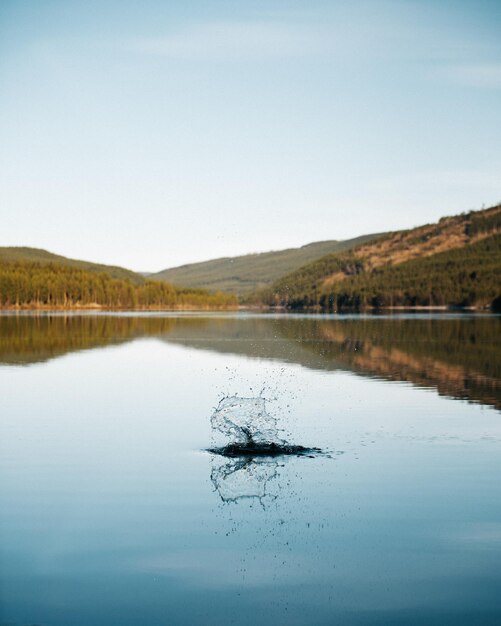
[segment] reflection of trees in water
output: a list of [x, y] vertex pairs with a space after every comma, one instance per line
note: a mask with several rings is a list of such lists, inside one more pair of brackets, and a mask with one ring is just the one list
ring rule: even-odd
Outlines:
[[301, 364], [308, 368], [330, 370], [341, 369], [392, 380], [404, 380], [420, 386], [435, 388], [440, 394], [476, 401], [501, 407], [501, 317], [480, 315], [470, 317], [443, 315], [428, 317], [410, 316], [406, 318], [367, 316], [340, 316], [335, 318], [283, 316], [270, 317], [206, 316], [125, 316], [93, 315], [0, 315], [0, 362], [26, 364], [47, 360], [69, 352], [117, 344], [141, 337], [153, 337], [193, 348]]
[[[47, 314], [31, 315], [0, 315], [0, 363], [17, 364], [27, 364], [45, 361], [71, 352], [120, 344], [142, 337], [155, 337], [169, 334], [181, 320], [175, 317], [145, 316], [121, 316], [92, 314], [74, 315], [45, 315]], [[202, 318], [193, 317], [182, 320], [183, 326], [187, 327], [206, 323]]]
[[422, 356], [441, 361], [450, 365], [465, 365], [487, 376], [501, 378], [500, 342], [501, 318], [492, 316], [453, 317], [437, 315], [426, 319], [418, 318], [380, 318], [376, 317], [340, 318], [334, 320], [308, 319], [305, 324], [299, 321], [291, 325], [284, 326], [281, 331], [306, 345], [310, 344], [310, 349], [318, 352], [319, 346], [313, 346], [319, 342], [325, 345], [320, 348], [326, 358], [344, 355], [346, 361], [357, 356], [356, 352], [364, 350], [368, 345], [381, 348], [388, 354], [393, 348], [417, 357]]
[[393, 380], [410, 382], [416, 385], [435, 389], [441, 394], [476, 401], [501, 407], [501, 344], [499, 340], [501, 327], [501, 317], [475, 316], [468, 318], [438, 316], [426, 319], [371, 318], [324, 320], [308, 320], [310, 325], [298, 325], [284, 329], [290, 336], [294, 336], [304, 348], [316, 354], [321, 353], [327, 364], [335, 363], [357, 373]]

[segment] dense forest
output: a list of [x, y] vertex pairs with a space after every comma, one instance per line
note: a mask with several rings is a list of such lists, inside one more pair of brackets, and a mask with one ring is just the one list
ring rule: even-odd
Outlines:
[[[497, 234], [463, 247], [397, 264], [370, 268], [370, 259], [358, 258], [352, 255], [329, 255], [280, 280], [270, 289], [260, 293], [256, 299], [267, 305], [293, 308], [316, 307], [331, 310], [339, 310], [351, 308], [382, 307], [450, 306], [483, 308], [498, 305], [501, 294], [501, 235]], [[335, 278], [330, 282], [325, 278], [330, 276]]]
[[490, 306], [501, 293], [500, 271], [501, 267], [501, 234], [467, 247], [412, 260], [402, 264], [378, 268], [369, 274], [360, 273], [334, 285], [322, 295], [321, 306], [332, 308], [354, 307], [423, 306], [448, 306], [485, 308]]
[[61, 308], [96, 307], [126, 309], [157, 309], [161, 308], [182, 309], [235, 308], [238, 304], [235, 296], [219, 292], [215, 294], [202, 290], [176, 288], [165, 282], [145, 280], [143, 284], [135, 284], [129, 280], [112, 278], [106, 273], [85, 270], [52, 263], [24, 262], [9, 262], [0, 264], [0, 306], [6, 308], [16, 307], [27, 308]]

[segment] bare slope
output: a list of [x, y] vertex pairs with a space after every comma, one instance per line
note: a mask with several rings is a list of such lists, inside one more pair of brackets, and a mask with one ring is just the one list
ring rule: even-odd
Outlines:
[[112, 266], [73, 259], [52, 253], [42, 249], [26, 247], [0, 247], [0, 263], [27, 262], [46, 264], [54, 264], [94, 272], [107, 273], [111, 278], [128, 280], [137, 285], [142, 284], [146, 281], [143, 276], [130, 270], [116, 266]]
[[371, 241], [354, 249], [354, 257], [367, 259], [367, 270], [390, 264], [394, 265], [414, 259], [421, 258], [463, 247], [476, 242], [491, 235], [501, 232], [501, 204], [488, 209], [452, 216], [441, 218], [438, 223], [429, 224], [408, 230], [391, 233], [375, 241]]
[[330, 241], [316, 242], [297, 248], [231, 257], [221, 258], [204, 262], [185, 265], [164, 270], [148, 277], [154, 280], [165, 280], [175, 285], [193, 288], [204, 288], [213, 291], [219, 290], [244, 296], [258, 289], [269, 286], [276, 280], [285, 274], [295, 270], [303, 265], [327, 254], [344, 252], [380, 236], [381, 235], [367, 235], [358, 238], [342, 241]]

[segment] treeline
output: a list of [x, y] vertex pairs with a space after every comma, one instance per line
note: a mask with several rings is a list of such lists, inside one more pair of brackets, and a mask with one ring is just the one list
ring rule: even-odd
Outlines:
[[157, 281], [146, 281], [141, 285], [133, 284], [130, 280], [112, 278], [106, 273], [91, 272], [57, 264], [46, 264], [29, 262], [0, 263], [0, 307], [65, 308], [92, 307], [131, 309], [139, 308], [150, 309], [161, 308], [184, 309], [234, 308], [238, 304], [235, 296], [219, 292], [215, 294], [202, 290], [176, 288], [169, 283]]
[[349, 254], [329, 254], [276, 281], [271, 288], [264, 289], [253, 295], [249, 301], [270, 306], [283, 306], [292, 308], [311, 305], [302, 303], [311, 301], [318, 304], [323, 289], [322, 284], [326, 276], [340, 275], [345, 276], [356, 275], [364, 271], [364, 264], [362, 260]]
[[[364, 259], [355, 259], [347, 257], [326, 257], [281, 280], [271, 289], [261, 293], [259, 297], [262, 303], [273, 306], [281, 305], [291, 308], [316, 307], [331, 310], [395, 307], [437, 306], [480, 307], [498, 306], [501, 294], [501, 235], [495, 235], [464, 247], [394, 265], [385, 266], [364, 272]], [[330, 285], [325, 279], [332, 276]], [[342, 273], [335, 279], [338, 272]]]

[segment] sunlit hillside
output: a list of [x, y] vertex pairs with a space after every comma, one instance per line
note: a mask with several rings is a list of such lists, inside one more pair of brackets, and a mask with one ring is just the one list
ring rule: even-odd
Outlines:
[[501, 294], [501, 204], [489, 209], [443, 218], [437, 223], [385, 235], [374, 241], [360, 245], [348, 253], [327, 255], [281, 278], [269, 289], [255, 295], [254, 301], [266, 304], [293, 307], [317, 306], [328, 309], [393, 306], [463, 306], [486, 307], [491, 305]]

